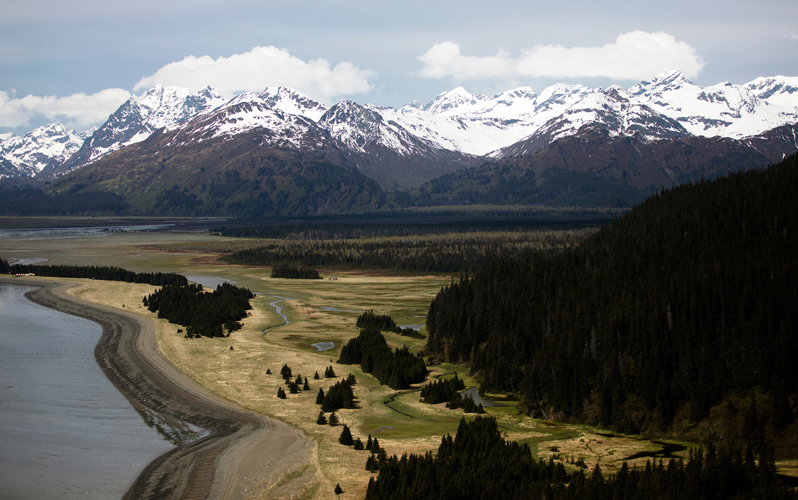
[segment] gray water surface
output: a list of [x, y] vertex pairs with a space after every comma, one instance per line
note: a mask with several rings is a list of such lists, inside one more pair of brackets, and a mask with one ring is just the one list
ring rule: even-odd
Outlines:
[[223, 278], [216, 277], [196, 276], [190, 276], [186, 275], [185, 277], [190, 281], [200, 284], [205, 288], [207, 288], [211, 290], [215, 290], [218, 286], [224, 283], [236, 284], [237, 282], [233, 281]]
[[23, 296], [33, 287], [0, 283], [0, 499], [104, 499], [121, 498], [147, 464], [174, 446], [145, 423], [128, 401], [108, 380], [95, 361], [93, 351], [101, 333], [100, 326], [90, 321], [61, 313], [38, 305]]

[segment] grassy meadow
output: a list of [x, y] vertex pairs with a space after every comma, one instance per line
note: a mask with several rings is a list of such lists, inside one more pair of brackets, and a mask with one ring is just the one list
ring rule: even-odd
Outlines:
[[[328, 483], [306, 493], [307, 498], [334, 498], [332, 487], [339, 482], [345, 493], [336, 498], [363, 498], [371, 474], [365, 470], [367, 451], [356, 451], [337, 442], [342, 428], [315, 424], [320, 408], [314, 403], [319, 388], [326, 390], [343, 376], [353, 373], [358, 382], [354, 389], [359, 408], [337, 411], [340, 421], [365, 442], [370, 433], [390, 455], [435, 450], [444, 434], [455, 432], [464, 411], [445, 409], [444, 404], [428, 405], [419, 402], [418, 388], [399, 392], [382, 385], [355, 366], [336, 364], [341, 345], [358, 334], [354, 321], [365, 309], [392, 316], [398, 325], [422, 325], [431, 299], [452, 278], [445, 276], [398, 276], [367, 272], [322, 272], [323, 280], [283, 280], [270, 278], [270, 269], [226, 265], [217, 260], [220, 252], [228, 252], [259, 242], [199, 234], [159, 232], [122, 232], [88, 236], [30, 233], [0, 237], [0, 258], [46, 258], [48, 264], [120, 266], [134, 271], [159, 271], [228, 279], [257, 293], [250, 316], [243, 321], [244, 328], [223, 339], [185, 339], [178, 326], [161, 320], [141, 306], [143, 296], [154, 292], [154, 286], [89, 280], [69, 280], [80, 283], [72, 292], [80, 298], [143, 315], [155, 322], [161, 352], [197, 383], [212, 392], [247, 409], [280, 419], [298, 428], [316, 443], [315, 463]], [[621, 460], [640, 452], [655, 452], [663, 446], [631, 436], [613, 436], [591, 427], [536, 420], [519, 413], [510, 400], [502, 403], [506, 406], [487, 408], [508, 438], [526, 443], [543, 458], [561, 460], [569, 467], [578, 459], [591, 469], [598, 461], [606, 472], [620, 466]], [[294, 376], [309, 377], [310, 389], [278, 400], [277, 387], [287, 388], [279, 373], [284, 363], [291, 367]], [[444, 377], [457, 373], [469, 385], [479, 385], [463, 366], [443, 364], [430, 367], [430, 377]], [[414, 352], [423, 348], [425, 342], [387, 333], [386, 338], [392, 346], [409, 345]], [[314, 380], [314, 372], [322, 376], [327, 366], [332, 366], [338, 378]], [[317, 342], [334, 342], [333, 350], [318, 352], [310, 345]], [[285, 323], [270, 303], [276, 301], [289, 322]], [[633, 460], [629, 465], [644, 465], [649, 456]], [[686, 458], [687, 451], [677, 453]]]

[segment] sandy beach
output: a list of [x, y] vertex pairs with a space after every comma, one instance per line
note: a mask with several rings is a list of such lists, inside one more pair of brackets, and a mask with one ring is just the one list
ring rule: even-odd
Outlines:
[[[144, 469], [125, 495], [126, 499], [153, 498], [182, 499], [231, 499], [261, 497], [288, 498], [298, 496], [317, 480], [315, 468], [308, 467], [315, 445], [299, 431], [282, 422], [244, 410], [205, 391], [171, 364], [158, 350], [153, 323], [139, 316], [83, 301], [65, 293], [74, 284], [26, 280], [24, 284], [42, 287], [26, 294], [30, 299], [41, 305], [93, 321], [101, 325], [103, 333], [95, 349], [95, 358], [106, 376], [134, 406], [206, 429], [208, 433], [205, 437], [176, 448], [157, 458]], [[5, 282], [20, 284], [19, 280], [1, 278]]]

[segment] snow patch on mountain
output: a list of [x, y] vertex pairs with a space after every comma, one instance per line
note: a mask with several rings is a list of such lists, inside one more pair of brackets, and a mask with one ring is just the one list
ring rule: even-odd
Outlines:
[[7, 177], [14, 177], [22, 175], [34, 177], [46, 167], [52, 164], [60, 164], [73, 155], [82, 145], [86, 135], [64, 127], [59, 123], [53, 123], [35, 129], [21, 137], [14, 134], [3, 134], [0, 138], [0, 157], [5, 165], [11, 167], [14, 172], [0, 172], [0, 178]]

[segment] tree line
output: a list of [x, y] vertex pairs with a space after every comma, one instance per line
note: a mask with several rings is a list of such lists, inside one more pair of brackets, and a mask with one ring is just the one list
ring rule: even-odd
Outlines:
[[79, 266], [57, 265], [40, 265], [36, 264], [11, 266], [4, 258], [0, 263], [0, 273], [5, 274], [13, 272], [19, 274], [31, 273], [38, 276], [91, 279], [111, 281], [119, 281], [131, 283], [142, 283], [160, 286], [170, 285], [179, 286], [185, 286], [188, 282], [184, 275], [158, 272], [152, 273], [139, 273], [112, 266]]
[[183, 286], [167, 285], [144, 298], [143, 302], [150, 312], [157, 312], [159, 318], [187, 327], [186, 338], [207, 337], [223, 337], [231, 332], [241, 328], [239, 321], [247, 316], [247, 311], [252, 308], [248, 301], [254, 297], [251, 291], [245, 288], [239, 288], [229, 283], [222, 283], [212, 293], [205, 293], [202, 285], [194, 284]]
[[376, 315], [373, 310], [369, 310], [360, 315], [357, 320], [356, 327], [364, 329], [375, 329], [381, 331], [388, 331], [412, 338], [421, 339], [425, 337], [411, 327], [400, 328], [389, 315]]
[[[433, 356], [453, 362], [467, 362], [482, 375], [483, 390], [518, 392], [528, 413], [549, 418], [590, 422], [628, 433], [686, 430], [710, 415], [711, 408], [720, 405], [713, 417], [724, 422], [723, 435], [728, 439], [748, 440], [740, 434], [744, 415], [754, 406], [755, 437], [770, 438], [796, 433], [795, 419], [798, 402], [798, 343], [794, 330], [798, 320], [798, 205], [793, 201], [798, 188], [798, 162], [795, 156], [767, 169], [737, 173], [724, 178], [663, 190], [576, 247], [553, 255], [532, 252], [492, 262], [471, 276], [465, 275], [442, 289], [431, 303], [427, 319], [428, 350]], [[780, 453], [794, 455], [797, 450], [784, 448]]]
[[388, 269], [399, 272], [426, 273], [448, 273], [471, 272], [497, 260], [511, 258], [534, 249], [548, 254], [579, 243], [590, 230], [572, 232], [553, 234], [498, 233], [485, 235], [469, 234], [447, 235], [427, 237], [383, 238], [368, 240], [291, 241], [271, 243], [255, 248], [241, 250], [221, 258], [231, 264], [265, 266], [302, 266], [315, 268], [362, 269]]
[[757, 458], [749, 448], [744, 454], [738, 449], [708, 447], [708, 451], [692, 450], [688, 461], [671, 459], [666, 465], [661, 460], [641, 468], [630, 468], [624, 461], [615, 475], [605, 477], [599, 465], [587, 477], [581, 468], [574, 472], [568, 472], [560, 461], [534, 460], [529, 446], [503, 440], [493, 417], [478, 417], [470, 422], [461, 419], [455, 438], [448, 435], [442, 438], [437, 454], [390, 456], [382, 455], [375, 466], [372, 458], [371, 468], [379, 471], [378, 477], [370, 479], [366, 495], [366, 500], [409, 500], [433, 498], [443, 500], [495, 499], [604, 500], [647, 500], [657, 498], [671, 498], [685, 500], [706, 500], [736, 498], [775, 498], [787, 500], [798, 498], [796, 490], [783, 486], [776, 478], [772, 449], [763, 451]]
[[272, 268], [271, 276], [272, 278], [295, 279], [321, 279], [318, 270], [314, 269], [296, 266], [276, 266]]

